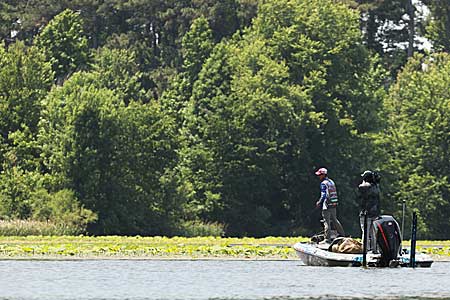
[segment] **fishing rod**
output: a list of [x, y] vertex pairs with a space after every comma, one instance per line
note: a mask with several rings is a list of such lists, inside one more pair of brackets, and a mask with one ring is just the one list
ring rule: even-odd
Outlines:
[[415, 263], [416, 245], [417, 225], [417, 216], [416, 212], [413, 212], [411, 239], [410, 259], [410, 267], [415, 268], [416, 264]]
[[403, 200], [402, 205], [402, 223], [401, 227], [402, 241], [404, 240], [404, 229], [405, 213], [406, 204], [405, 200]]

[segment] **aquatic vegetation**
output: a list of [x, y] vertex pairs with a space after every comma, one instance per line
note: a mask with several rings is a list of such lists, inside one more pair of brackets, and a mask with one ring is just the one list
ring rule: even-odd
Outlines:
[[[433, 255], [448, 256], [450, 256], [450, 240], [441, 240], [437, 241], [423, 240], [419, 240], [421, 241], [417, 241], [416, 251], [417, 249], [417, 251]], [[410, 241], [403, 241], [402, 246], [408, 248], [410, 247]]]
[[0, 237], [0, 257], [26, 257], [30, 256], [35, 257], [71, 256], [82, 257], [144, 257], [167, 258], [204, 258], [219, 257], [242, 258], [261, 258], [284, 259], [296, 256], [291, 247], [294, 242], [308, 240], [303, 238], [283, 238], [279, 237], [255, 238], [234, 238], [200, 237], [191, 238], [179, 237], [132, 237], [112, 236], [98, 237], [76, 236], [30, 236], [26, 237]]
[[[290, 247], [295, 243], [300, 241], [304, 242], [309, 240], [308, 238], [296, 237], [236, 238], [204, 237], [195, 237], [191, 238], [181, 237], [147, 237], [101, 236], [97, 237], [81, 236], [39, 236], [17, 237], [5, 236], [0, 238], [0, 257], [7, 258], [102, 258], [154, 258], [169, 259], [183, 258], [187, 259], [218, 258], [245, 259], [283, 259], [296, 258], [295, 251]], [[418, 241], [417, 250], [429, 253], [450, 256], [450, 241]], [[409, 245], [405, 241], [404, 246]]]
[[435, 255], [446, 256], [450, 256], [450, 241], [427, 241], [423, 242], [418, 242], [417, 248], [417, 252], [418, 251], [429, 254]]

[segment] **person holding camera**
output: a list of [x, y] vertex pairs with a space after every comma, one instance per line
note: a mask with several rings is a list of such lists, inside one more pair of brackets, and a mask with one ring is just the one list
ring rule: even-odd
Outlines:
[[381, 178], [378, 173], [370, 170], [366, 170], [361, 174], [362, 178], [362, 182], [358, 187], [360, 202], [360, 222], [362, 233], [362, 239], [364, 242], [364, 223], [365, 215], [367, 215], [367, 222], [368, 242], [368, 246], [367, 250], [370, 251], [376, 252], [376, 242], [375, 229], [372, 222], [380, 216], [380, 194], [379, 183]]

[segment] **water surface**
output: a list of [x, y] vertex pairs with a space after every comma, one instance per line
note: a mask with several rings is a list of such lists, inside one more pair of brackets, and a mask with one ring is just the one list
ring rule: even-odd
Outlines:
[[349, 299], [450, 299], [450, 263], [434, 263], [431, 268], [416, 268], [378, 269], [313, 267], [305, 266], [299, 261], [241, 261], [219, 260], [176, 261], [172, 260], [91, 260], [69, 261], [0, 261], [0, 300], [51, 299], [65, 300], [70, 299], [171, 300], [178, 299], [197, 300], [216, 299], [238, 300]]

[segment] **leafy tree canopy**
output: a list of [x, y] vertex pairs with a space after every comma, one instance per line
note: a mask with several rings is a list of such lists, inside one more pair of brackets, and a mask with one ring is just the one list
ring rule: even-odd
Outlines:
[[445, 238], [449, 233], [447, 224], [448, 220], [445, 212], [450, 200], [449, 195], [449, 150], [450, 136], [448, 131], [450, 116], [450, 96], [448, 86], [450, 82], [450, 57], [446, 54], [439, 54], [428, 57], [418, 55], [412, 60], [408, 64], [399, 76], [397, 83], [391, 88], [386, 104], [389, 126], [383, 139], [388, 142], [389, 156], [388, 166], [393, 173], [392, 180], [398, 184], [392, 186], [391, 197], [399, 202], [403, 200], [407, 202], [408, 207], [417, 211], [420, 219], [422, 236], [428, 238]]

